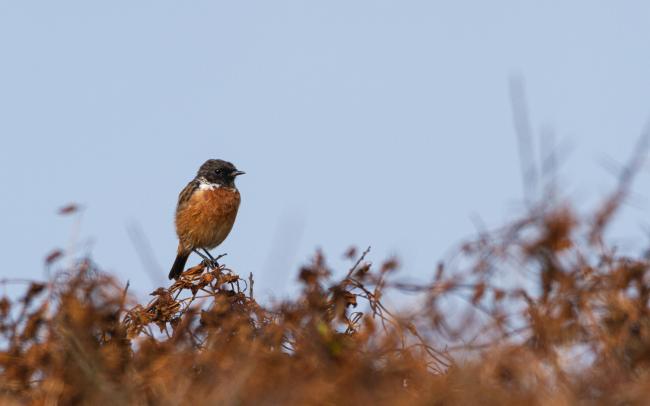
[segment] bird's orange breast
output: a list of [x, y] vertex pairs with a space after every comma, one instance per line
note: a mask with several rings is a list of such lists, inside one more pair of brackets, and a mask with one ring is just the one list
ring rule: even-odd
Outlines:
[[177, 208], [176, 219], [176, 228], [180, 243], [179, 249], [190, 251], [196, 248], [212, 249], [223, 242], [233, 227], [240, 202], [240, 195], [237, 189], [224, 187], [210, 189], [198, 189], [194, 191], [188, 201]]

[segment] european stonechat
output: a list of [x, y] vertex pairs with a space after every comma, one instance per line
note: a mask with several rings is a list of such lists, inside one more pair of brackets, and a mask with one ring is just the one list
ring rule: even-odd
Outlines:
[[[235, 185], [235, 178], [245, 173], [238, 170], [231, 162], [215, 159], [209, 159], [199, 169], [194, 179], [180, 192], [175, 217], [176, 230], [179, 240], [177, 255], [169, 274], [169, 279], [177, 279], [183, 271], [189, 255], [194, 252], [206, 260], [214, 261], [208, 250], [216, 247], [224, 241], [233, 227], [240, 203], [240, 194]], [[202, 254], [198, 250], [203, 250], [207, 257]]]

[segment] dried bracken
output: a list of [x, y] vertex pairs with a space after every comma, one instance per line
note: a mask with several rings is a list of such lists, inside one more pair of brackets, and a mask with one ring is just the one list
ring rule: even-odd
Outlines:
[[[645, 404], [650, 403], [650, 264], [645, 257], [623, 257], [606, 244], [602, 232], [625, 196], [618, 190], [595, 215], [580, 216], [569, 203], [550, 202], [535, 208], [525, 218], [493, 232], [482, 232], [475, 240], [464, 243], [456, 254], [440, 263], [429, 283], [409, 283], [401, 279], [395, 258], [374, 267], [368, 260], [369, 250], [349, 249], [344, 255], [352, 262], [347, 270], [331, 270], [321, 252], [297, 273], [302, 289], [296, 298], [272, 305], [258, 305], [253, 294], [253, 275], [243, 278], [224, 265], [213, 267], [202, 263], [185, 271], [171, 286], [156, 289], [148, 303], [139, 305], [124, 286], [87, 259], [53, 273], [53, 279], [42, 283], [19, 280], [2, 280], [9, 287], [27, 285], [22, 296], [0, 297], [0, 397], [3, 404], [382, 404], [496, 405]], [[50, 268], [63, 253], [54, 250], [45, 260]], [[389, 310], [386, 299], [402, 305]]]

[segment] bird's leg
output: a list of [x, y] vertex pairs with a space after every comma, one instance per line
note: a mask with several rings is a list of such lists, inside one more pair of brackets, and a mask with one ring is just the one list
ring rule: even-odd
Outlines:
[[218, 260], [228, 254], [222, 254], [217, 256], [217, 258], [212, 257], [212, 256], [209, 251], [203, 248], [203, 250], [205, 253], [210, 259], [213, 265], [213, 267], [218, 268], [219, 268]]
[[214, 261], [214, 259], [208, 250], [204, 248], [202, 248], [203, 251], [207, 256], [210, 260]]
[[202, 247], [203, 252], [209, 257], [210, 267], [213, 268], [218, 268], [219, 266], [219, 265], [214, 258], [207, 249], [203, 248]]
[[200, 256], [203, 260], [202, 262], [205, 266], [210, 267], [214, 266], [213, 265], [213, 259], [211, 256], [207, 257], [197, 249], [193, 249], [193, 252]]

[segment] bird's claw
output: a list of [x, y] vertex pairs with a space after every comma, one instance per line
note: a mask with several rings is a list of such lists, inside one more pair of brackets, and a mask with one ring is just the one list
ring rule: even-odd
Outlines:
[[212, 269], [216, 269], [220, 268], [220, 264], [218, 262], [219, 259], [227, 255], [226, 253], [219, 255], [215, 258], [204, 258], [202, 262], [203, 265], [208, 268]]
[[203, 259], [201, 263], [202, 263], [203, 266], [207, 268], [214, 269], [219, 268], [219, 266], [220, 266], [216, 260], [217, 259]]

